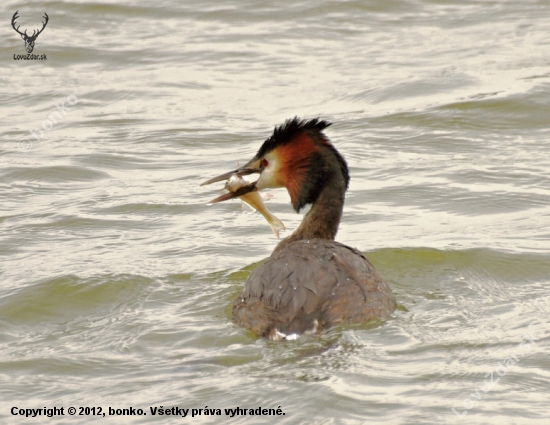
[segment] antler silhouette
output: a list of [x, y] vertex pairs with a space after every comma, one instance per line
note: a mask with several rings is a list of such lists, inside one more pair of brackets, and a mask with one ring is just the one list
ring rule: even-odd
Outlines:
[[14, 14], [12, 18], [12, 26], [17, 33], [21, 35], [21, 38], [25, 41], [28, 53], [31, 53], [34, 47], [34, 43], [39, 34], [42, 32], [48, 23], [49, 18], [46, 12], [44, 16], [45, 22], [43, 22], [43, 27], [39, 30], [33, 30], [33, 35], [29, 36], [26, 29], [24, 33], [18, 30], [20, 26], [15, 27], [16, 23], [16, 19], [18, 19], [18, 9]]
[[17, 20], [19, 16], [17, 16], [18, 12], [18, 9], [14, 14], [12, 18], [12, 26], [16, 32], [20, 34], [21, 36], [25, 36], [26, 35], [26, 31], [25, 34], [24, 34], [18, 30], [20, 26], [16, 27], [18, 28], [15, 27], [16, 22], [16, 18]]
[[45, 22], [42, 22], [43, 24], [42, 30], [41, 28], [36, 35], [35, 37], [34, 32], [32, 37], [35, 38], [42, 32], [48, 23], [49, 19], [49, 18], [46, 12], [43, 18], [45, 19]]

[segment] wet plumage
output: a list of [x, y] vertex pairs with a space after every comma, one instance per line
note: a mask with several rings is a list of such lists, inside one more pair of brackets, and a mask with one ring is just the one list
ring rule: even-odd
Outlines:
[[358, 251], [337, 242], [324, 239], [313, 239], [296, 241], [277, 251], [251, 273], [244, 288], [234, 302], [232, 314], [235, 321], [259, 335], [275, 339], [293, 334], [300, 334], [312, 332], [341, 323], [361, 322], [373, 319], [387, 317], [395, 308], [395, 300], [388, 285], [376, 271], [370, 262]]

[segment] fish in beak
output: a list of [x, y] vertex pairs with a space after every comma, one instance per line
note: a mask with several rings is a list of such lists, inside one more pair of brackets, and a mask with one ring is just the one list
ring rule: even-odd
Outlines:
[[262, 214], [268, 223], [275, 236], [279, 239], [279, 232], [285, 229], [284, 224], [275, 216], [269, 211], [265, 205], [256, 185], [256, 181], [250, 181], [243, 177], [255, 174], [261, 174], [262, 168], [253, 168], [249, 167], [249, 163], [243, 167], [213, 178], [201, 184], [202, 186], [220, 181], [226, 180], [225, 187], [226, 193], [210, 201], [208, 204], [213, 204], [238, 197], [254, 209]]

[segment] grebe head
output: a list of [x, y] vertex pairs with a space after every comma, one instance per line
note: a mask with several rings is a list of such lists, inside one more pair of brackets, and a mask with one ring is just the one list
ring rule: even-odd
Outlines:
[[284, 187], [288, 190], [293, 207], [297, 212], [306, 205], [315, 202], [326, 185], [335, 179], [340, 180], [343, 195], [349, 184], [349, 174], [346, 162], [324, 134], [323, 130], [331, 124], [326, 121], [317, 119], [307, 120], [301, 120], [296, 117], [287, 121], [282, 125], [275, 128], [273, 133], [262, 145], [255, 156], [241, 168], [221, 175], [202, 183], [204, 185], [228, 179], [233, 174], [240, 176], [259, 174], [258, 179], [249, 185], [242, 187], [237, 191], [226, 195], [221, 200], [230, 199], [252, 191], [268, 188]]

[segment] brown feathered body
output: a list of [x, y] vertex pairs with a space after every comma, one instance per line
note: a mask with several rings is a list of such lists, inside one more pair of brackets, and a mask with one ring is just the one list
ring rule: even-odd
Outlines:
[[273, 339], [283, 338], [293, 334], [307, 334], [341, 323], [356, 323], [389, 316], [395, 310], [395, 299], [389, 286], [376, 271], [372, 265], [359, 251], [334, 241], [323, 239], [307, 239], [293, 242], [275, 253], [251, 273], [242, 292], [237, 297], [233, 306], [233, 318], [239, 324], [252, 330], [255, 334]]

